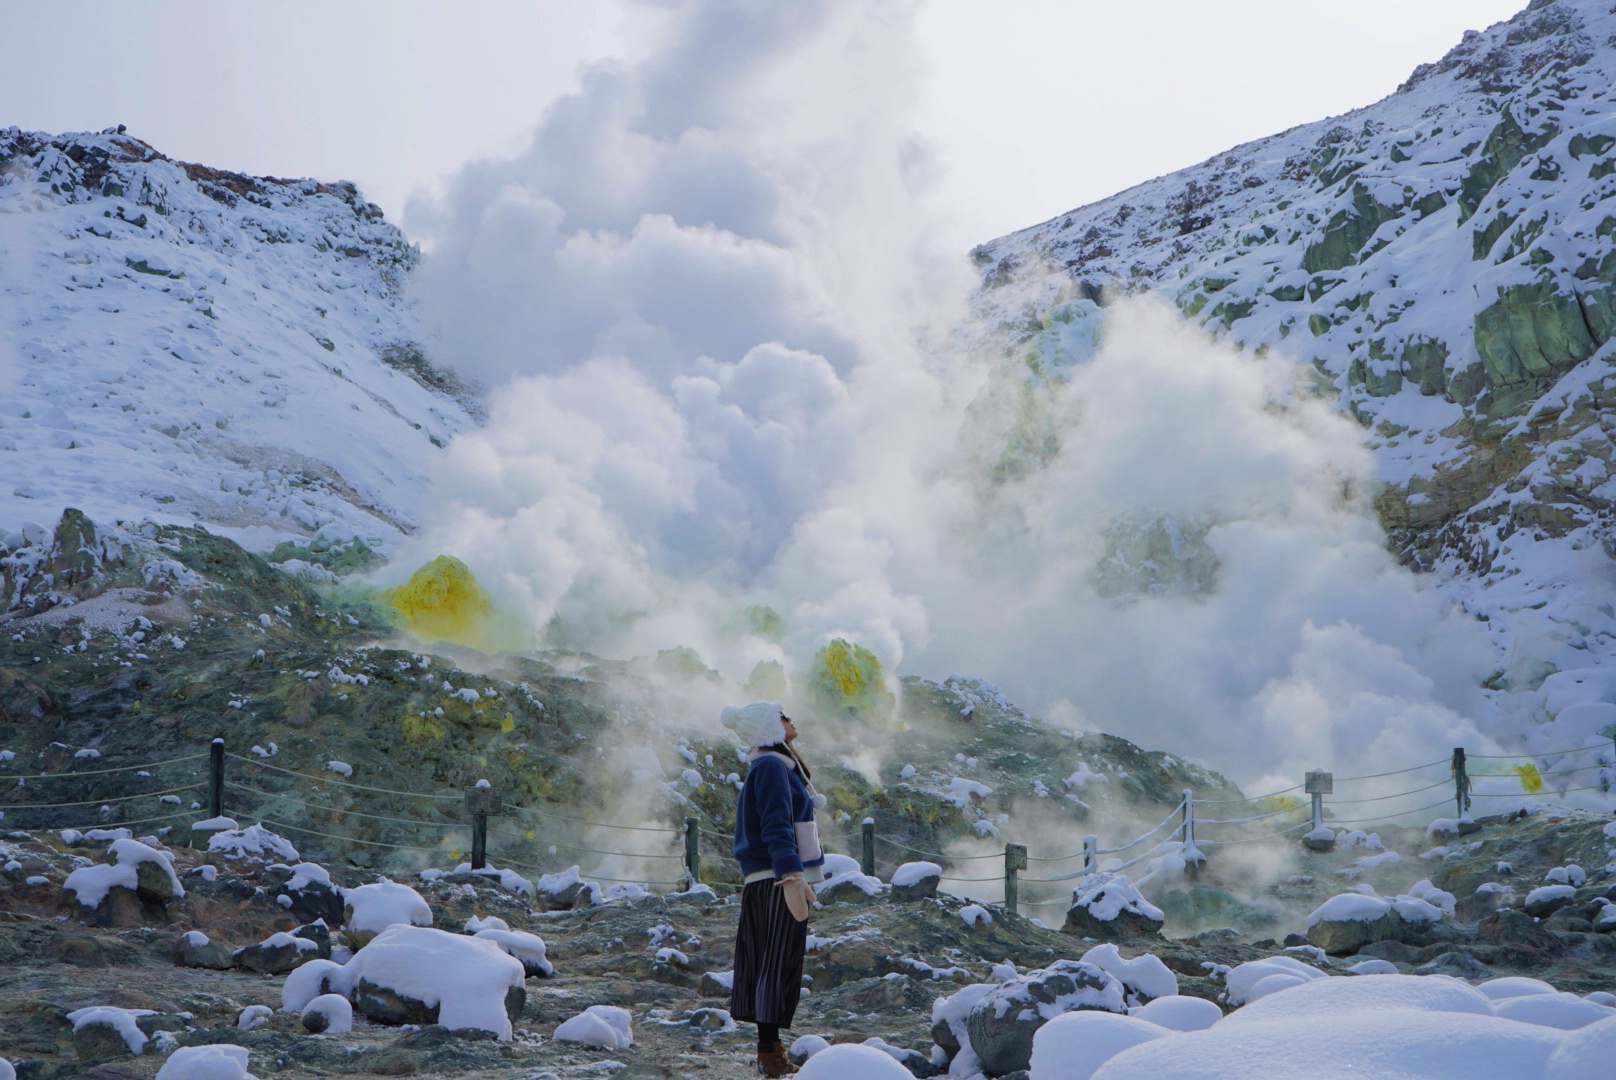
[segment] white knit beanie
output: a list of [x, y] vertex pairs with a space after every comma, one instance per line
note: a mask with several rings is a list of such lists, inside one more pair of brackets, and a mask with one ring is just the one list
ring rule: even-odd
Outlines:
[[750, 748], [784, 743], [786, 736], [782, 722], [783, 708], [782, 703], [759, 701], [741, 707], [727, 706], [721, 711], [721, 721], [724, 726], [735, 732], [736, 736]]

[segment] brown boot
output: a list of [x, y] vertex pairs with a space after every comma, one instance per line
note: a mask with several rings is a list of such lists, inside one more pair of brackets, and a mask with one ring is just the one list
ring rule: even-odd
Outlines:
[[757, 1072], [759, 1076], [773, 1079], [791, 1076], [798, 1072], [798, 1067], [791, 1062], [783, 1045], [776, 1041], [770, 1049], [758, 1051]]

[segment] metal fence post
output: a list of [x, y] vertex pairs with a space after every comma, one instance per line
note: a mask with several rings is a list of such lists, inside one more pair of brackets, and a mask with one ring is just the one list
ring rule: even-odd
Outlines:
[[466, 812], [472, 816], [472, 841], [471, 864], [473, 870], [485, 869], [486, 862], [487, 818], [502, 812], [502, 799], [486, 779], [481, 779], [474, 786], [464, 789], [464, 805]]
[[1027, 868], [1027, 846], [1020, 844], [1007, 844], [1005, 848], [1004, 908], [1008, 912], [1016, 915], [1018, 902], [1018, 885], [1017, 872]]
[[862, 845], [860, 865], [862, 873], [868, 876], [873, 876], [875, 872], [875, 822], [873, 817], [867, 817], [863, 820], [861, 829], [862, 837]]
[[224, 767], [225, 756], [225, 740], [221, 737], [215, 737], [210, 744], [210, 793], [211, 817], [216, 818], [223, 816]]
[[1092, 873], [1098, 870], [1098, 845], [1097, 836], [1091, 834], [1083, 837], [1083, 870], [1088, 873]]
[[685, 865], [692, 886], [700, 882], [699, 821], [696, 817], [686, 817], [685, 822]]

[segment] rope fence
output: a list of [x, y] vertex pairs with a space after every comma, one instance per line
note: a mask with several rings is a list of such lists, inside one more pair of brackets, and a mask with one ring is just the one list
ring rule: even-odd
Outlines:
[[[703, 858], [733, 866], [730, 834], [694, 816], [685, 817], [684, 828], [599, 821], [505, 802], [485, 779], [457, 793], [404, 790], [303, 772], [225, 750], [224, 739], [213, 739], [207, 751], [144, 764], [14, 775], [0, 767], [0, 781], [16, 775], [17, 786], [0, 786], [0, 815], [7, 831], [18, 827], [7, 815], [17, 812], [53, 817], [98, 806], [100, 821], [72, 828], [80, 833], [166, 823], [165, 834], [208, 805], [213, 820], [225, 818], [227, 792], [240, 814], [252, 803], [256, 820], [277, 830], [348, 844], [438, 856], [469, 847], [471, 870], [486, 870], [489, 817], [511, 823], [495, 832], [506, 866], [542, 874], [555, 871], [520, 855], [532, 848], [607, 859], [682, 864], [679, 878], [658, 881], [587, 874], [587, 878], [614, 884], [665, 888], [688, 887], [700, 881]], [[1238, 844], [1301, 842], [1319, 852], [1334, 846], [1337, 827], [1392, 823], [1452, 806], [1455, 832], [1473, 831], [1469, 813], [1475, 799], [1530, 799], [1616, 789], [1616, 743], [1591, 742], [1540, 753], [1469, 755], [1460, 747], [1448, 758], [1395, 770], [1338, 778], [1323, 770], [1308, 772], [1302, 783], [1261, 796], [1202, 798], [1187, 788], [1166, 816], [1146, 831], [1116, 846], [1102, 846], [1096, 834], [1082, 837], [1082, 850], [1062, 855], [1033, 855], [1022, 844], [1006, 843], [1001, 851], [947, 854], [876, 832], [874, 817], [863, 820], [860, 870], [874, 876], [878, 843], [949, 869], [978, 860], [1003, 860], [1002, 873], [966, 875], [944, 872], [941, 881], [970, 886], [1002, 882], [1006, 910], [1017, 910], [1019, 883], [1047, 886], [1071, 882], [1098, 872], [1121, 874], [1148, 862], [1147, 877], [1158, 873], [1165, 859], [1195, 879], [1211, 851]], [[677, 850], [630, 851], [591, 840], [538, 838], [518, 822], [523, 819], [565, 823], [584, 829], [655, 835]], [[119, 788], [92, 799], [5, 802], [5, 795], [27, 797], [46, 781], [87, 778]], [[1335, 798], [1335, 784], [1359, 784], [1440, 768], [1448, 770], [1445, 777], [1398, 792]], [[383, 813], [338, 805], [347, 791], [386, 796], [425, 812]], [[1596, 762], [1545, 771], [1537, 763], [1579, 753], [1599, 753]], [[1082, 860], [1074, 871], [1021, 878], [1031, 863], [1056, 864]], [[1445, 788], [1452, 794], [1415, 808], [1378, 807]], [[1519, 762], [1501, 772], [1470, 773], [1469, 761]], [[1521, 791], [1475, 790], [1476, 780], [1519, 782]], [[1375, 807], [1372, 817], [1335, 817], [1334, 807]], [[137, 803], [156, 798], [174, 807], [153, 817]], [[276, 809], [300, 808], [310, 824], [295, 824]], [[1599, 783], [1565, 786], [1570, 778], [1598, 771]], [[1030, 908], [1070, 904], [1069, 898], [1027, 900]], [[1230, 807], [1219, 817], [1203, 816], [1198, 807]], [[210, 835], [211, 822], [191, 822], [195, 835]], [[1198, 837], [1197, 829], [1236, 831]], [[279, 792], [264, 784], [265, 780], [289, 785]], [[1125, 862], [1118, 857], [1152, 842]], [[208, 759], [205, 777], [194, 765]], [[201, 796], [187, 807], [181, 796]], [[1235, 817], [1242, 805], [1256, 812]], [[692, 802], [689, 813], [706, 813]]]

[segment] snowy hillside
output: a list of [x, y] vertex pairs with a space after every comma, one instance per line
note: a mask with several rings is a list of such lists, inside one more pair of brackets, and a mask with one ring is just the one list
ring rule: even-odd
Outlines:
[[[1421, 66], [1395, 94], [1367, 108], [1275, 135], [981, 247], [972, 254], [984, 273], [977, 312], [1009, 339], [1033, 386], [1082, 362], [1105, 327], [1101, 308], [1119, 293], [1159, 292], [1200, 324], [1244, 346], [1290, 356], [1306, 372], [1309, 389], [1333, 399], [1364, 426], [1384, 485], [1375, 505], [1403, 561], [1439, 574], [1449, 595], [1490, 625], [1504, 669], [1519, 687], [1555, 668], [1585, 667], [1616, 652], [1616, 615], [1609, 602], [1615, 546], [1610, 408], [1616, 400], [1616, 56], [1616, 12], [1607, 0], [1536, 0], [1515, 18], [1467, 38], [1438, 63]], [[1172, 551], [1195, 550], [1195, 537], [1173, 534]]]
[[0, 538], [31, 523], [51, 528], [67, 506], [96, 518], [198, 523], [261, 550], [326, 531], [326, 539], [360, 536], [381, 550], [412, 529], [431, 459], [453, 434], [475, 423], [451, 382], [432, 370], [413, 347], [416, 321], [400, 289], [417, 252], [351, 184], [255, 178], [175, 161], [121, 131], [54, 136], [0, 128], [0, 383]]

